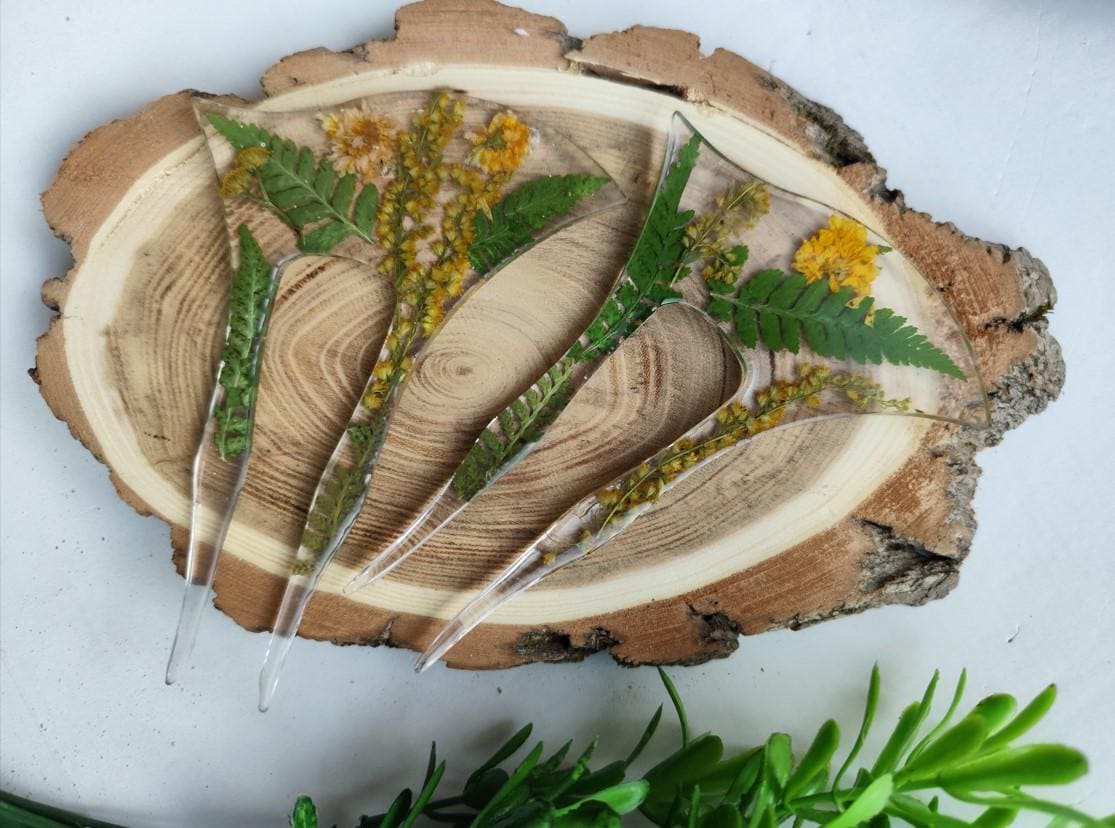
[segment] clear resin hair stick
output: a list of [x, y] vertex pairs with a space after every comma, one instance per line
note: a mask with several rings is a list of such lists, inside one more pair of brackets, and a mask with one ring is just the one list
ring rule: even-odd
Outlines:
[[[291, 629], [290, 597], [303, 587], [307, 558], [326, 563], [358, 512], [396, 397], [426, 344], [473, 287], [538, 241], [563, 226], [624, 201], [622, 193], [590, 157], [558, 133], [532, 125], [529, 113], [517, 114], [497, 104], [467, 97], [417, 92], [376, 96], [321, 110], [276, 113], [229, 107], [200, 99], [195, 104], [218, 175], [227, 226], [237, 228], [239, 261], [230, 292], [230, 324], [194, 470], [186, 591], [166, 680], [177, 680], [187, 660], [212, 586], [218, 559], [244, 480], [250, 452], [260, 359], [274, 298], [285, 267], [301, 255], [327, 256], [367, 263], [396, 286], [396, 311], [371, 379], [319, 486], [278, 627]], [[279, 648], [271, 647], [267, 665], [273, 668]]]
[[242, 224], [237, 230], [237, 266], [230, 289], [229, 318], [222, 355], [208, 408], [201, 441], [193, 462], [191, 481], [192, 502], [183, 599], [176, 633], [166, 673], [166, 684], [178, 681], [192, 651], [204, 609], [209, 600], [218, 558], [246, 477], [254, 420], [261, 354], [276, 291], [286, 260], [271, 266], [249, 229]]
[[[768, 185], [771, 209], [747, 250], [735, 243], [730, 222], [723, 224], [718, 209], [733, 189], [722, 190], [688, 225], [683, 257], [702, 276], [708, 289], [707, 313], [741, 363], [742, 379], [738, 391], [722, 406], [681, 437], [599, 491], [584, 497], [551, 525], [445, 627], [416, 664], [421, 671], [443, 655], [502, 604], [559, 569], [599, 549], [656, 506], [663, 494], [756, 436], [795, 423], [860, 414], [903, 414], [980, 427], [988, 422], [988, 404], [969, 342], [940, 297], [910, 264], [864, 226], [820, 204]], [[710, 239], [703, 230], [712, 224], [725, 228]]]
[[[678, 114], [672, 119], [656, 191], [636, 245], [602, 309], [566, 353], [487, 425], [450, 480], [419, 515], [347, 585], [346, 593], [361, 588], [392, 570], [453, 519], [466, 505], [520, 461], [533, 447], [611, 352], [640, 327], [661, 306], [682, 300], [676, 285], [689, 275], [701, 249], [727, 233], [751, 231], [769, 209], [769, 196], [765, 185], [709, 148], [686, 120]], [[693, 210], [704, 207], [710, 188], [716, 188], [719, 198], [703, 227], [692, 226]], [[723, 250], [724, 264], [747, 254], [744, 247]]]
[[[622, 194], [590, 156], [559, 134], [533, 125], [530, 111], [514, 113], [490, 103], [440, 93], [414, 114], [407, 129], [383, 126], [382, 134], [391, 133], [389, 170], [369, 234], [382, 252], [378, 270], [393, 282], [397, 291], [394, 315], [368, 383], [319, 481], [277, 615], [260, 678], [260, 710], [268, 709], [286, 657], [309, 600], [323, 572], [347, 536], [366, 498], [379, 452], [387, 437], [396, 403], [416, 365], [445, 320], [479, 283], [558, 228], [624, 201]], [[365, 147], [352, 136], [367, 136], [348, 121], [372, 117], [367, 110], [343, 111], [318, 118], [337, 153]]]

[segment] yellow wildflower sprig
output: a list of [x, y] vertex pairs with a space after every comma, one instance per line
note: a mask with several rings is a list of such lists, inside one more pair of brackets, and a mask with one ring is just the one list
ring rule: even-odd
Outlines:
[[[400, 148], [400, 159], [409, 158], [406, 175], [411, 182], [427, 180], [424, 164], [436, 163], [436, 189], [429, 190], [428, 201], [418, 202], [398, 225], [403, 235], [396, 259], [389, 265], [396, 273], [398, 295], [394, 320], [382, 355], [373, 370], [375, 380], [363, 398], [366, 409], [377, 410], [413, 367], [412, 349], [419, 340], [429, 338], [443, 321], [449, 303], [463, 293], [471, 264], [469, 252], [475, 238], [476, 215], [480, 212], [490, 215], [492, 205], [498, 201], [505, 186], [523, 160], [528, 144], [506, 141], [498, 158], [489, 155], [476, 162], [480, 170], [461, 164], [444, 164], [440, 154], [459, 122], [460, 110], [444, 95], [439, 95], [416, 125], [414, 141], [406, 142], [414, 152]], [[440, 237], [427, 245], [434, 260], [420, 263], [417, 254], [418, 239], [433, 236], [432, 226], [423, 223], [419, 232], [414, 231], [414, 222], [423, 220], [436, 204], [445, 184], [451, 184], [457, 193], [441, 200]], [[529, 129], [510, 113], [497, 113], [484, 132], [501, 131], [529, 135]]]
[[595, 531], [600, 531], [618, 517], [641, 505], [656, 502], [666, 487], [683, 473], [742, 441], [778, 426], [792, 408], [801, 405], [818, 409], [825, 391], [840, 393], [860, 410], [909, 410], [909, 399], [888, 399], [881, 386], [865, 376], [847, 372], [833, 372], [821, 365], [801, 365], [796, 381], [779, 381], [756, 394], [754, 409], [736, 400], [726, 405], [715, 414], [715, 426], [711, 434], [701, 439], [682, 438], [651, 460], [641, 465], [618, 483], [597, 493], [596, 499], [606, 510]]
[[751, 181], [738, 184], [716, 197], [713, 208], [698, 217], [685, 229], [686, 262], [706, 261], [700, 271], [702, 278], [708, 283], [720, 283], [722, 290], [735, 285], [747, 256], [747, 247], [731, 244], [732, 239], [747, 230], [752, 229], [770, 209], [769, 189], [762, 182]]
[[434, 233], [426, 218], [436, 205], [437, 197], [447, 173], [442, 163], [443, 152], [462, 122], [464, 111], [463, 101], [451, 98], [445, 91], [432, 96], [428, 105], [416, 115], [411, 129], [399, 134], [397, 140], [395, 177], [385, 188], [380, 200], [376, 226], [376, 240], [387, 253], [379, 268], [380, 272], [389, 277], [398, 286], [420, 266], [417, 260], [418, 244]]

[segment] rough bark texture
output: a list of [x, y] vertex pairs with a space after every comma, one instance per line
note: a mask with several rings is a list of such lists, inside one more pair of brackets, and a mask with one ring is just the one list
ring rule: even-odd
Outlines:
[[[875, 215], [879, 229], [935, 284], [973, 343], [992, 401], [992, 427], [983, 432], [938, 425], [921, 429], [918, 446], [888, 477], [873, 482], [853, 512], [801, 543], [691, 590], [661, 589], [657, 598], [582, 617], [483, 625], [451, 654], [451, 665], [499, 668], [529, 661], [572, 661], [605, 649], [620, 663], [694, 663], [734, 652], [739, 636], [782, 627], [796, 628], [884, 603], [922, 604], [950, 591], [976, 528], [971, 503], [979, 471], [974, 455], [1056, 398], [1065, 377], [1060, 351], [1044, 317], [1056, 300], [1049, 273], [1029, 252], [982, 242], [906, 207], [901, 193], [890, 189], [862, 139], [831, 110], [816, 104], [738, 55], [721, 49], [703, 58], [696, 37], [684, 32], [640, 27], [578, 41], [557, 21], [485, 0], [428, 0], [398, 10], [394, 40], [368, 42], [341, 53], [315, 48], [281, 59], [261, 79], [267, 96], [304, 100], [312, 91], [375, 83], [377, 89], [429, 74], [429, 86], [443, 85], [461, 67], [490, 66], [551, 71], [555, 88], [601, 78], [654, 93], [731, 114], [745, 127], [772, 135], [826, 166]], [[157, 173], [180, 176], [196, 187], [197, 223], [220, 212], [214, 189], [202, 173], [183, 173], [167, 159], [199, 139], [187, 91], [160, 99], [135, 115], [93, 131], [69, 154], [42, 203], [48, 223], [73, 251], [75, 265], [68, 275], [44, 284], [43, 300], [58, 313], [40, 340], [34, 377], [51, 409], [108, 468], [120, 495], [139, 511], [168, 519], [178, 567], [185, 544], [183, 507], [155, 507], [110, 457], [105, 412], [121, 404], [124, 418], [143, 421], [145, 400], [135, 400], [135, 347], [118, 312], [105, 328], [105, 359], [120, 364], [121, 400], [92, 398], [80, 391], [82, 366], [67, 342], [84, 336], [80, 315], [91, 299], [76, 289], [102, 276], [89, 261], [114, 211]], [[341, 643], [420, 647], [436, 632], [437, 619], [378, 603], [369, 595], [356, 603], [328, 589], [313, 600], [301, 633]], [[245, 549], [227, 547], [217, 579], [217, 606], [250, 630], [268, 628], [281, 593], [280, 566], [269, 568]], [[198, 435], [200, 411], [191, 410], [135, 437], [146, 463], [182, 484]], [[176, 247], [168, 229], [155, 229], [145, 249], [204, 268], [195, 289], [220, 295], [228, 267], [224, 238], [213, 223]], [[276, 492], [261, 482], [268, 459], [266, 442], [257, 452], [246, 493], [259, 502], [243, 519], [267, 525], [269, 510], [290, 513], [289, 526], [273, 529], [277, 545], [290, 547], [317, 470], [309, 468], [293, 492]], [[652, 375], [667, 337], [653, 332], [620, 354], [619, 365], [582, 406], [583, 418], [626, 383], [643, 392], [662, 389]], [[196, 367], [174, 399], [203, 398], [224, 306], [215, 300], [182, 331], [184, 359]], [[120, 305], [165, 302], [169, 315], [175, 278], [146, 271], [124, 282]], [[345, 382], [358, 389], [376, 343], [359, 340], [375, 334], [357, 326], [347, 349]], [[654, 544], [680, 542], [664, 530], [679, 505], [665, 508], [618, 558]], [[780, 439], [743, 452], [722, 474], [745, 481], [749, 467], [778, 456]], [[638, 226], [636, 210], [598, 225], [615, 246]], [[481, 545], [488, 526], [519, 495], [515, 493], [465, 527]], [[609, 574], [604, 569], [576, 568], [559, 584], [566, 588]], [[330, 446], [329, 431], [348, 409], [346, 402], [323, 414], [322, 446]], [[514, 544], [484, 560], [474, 578], [482, 578], [514, 552]], [[577, 441], [565, 433], [554, 440], [554, 455], [572, 457]], [[833, 435], [831, 423], [785, 439], [792, 442]], [[620, 469], [601, 461], [595, 469], [602, 482]], [[713, 380], [700, 403], [707, 406], [723, 389]], [[423, 572], [403, 569], [402, 582], [423, 583]], [[700, 539], [686, 538], [685, 554], [701, 555]], [[264, 371], [277, 384], [284, 370], [277, 363]], [[164, 285], [157, 297], [142, 293], [144, 285]], [[528, 475], [507, 482], [530, 490]], [[705, 475], [694, 496], [716, 482]], [[674, 410], [675, 425], [691, 416]]]

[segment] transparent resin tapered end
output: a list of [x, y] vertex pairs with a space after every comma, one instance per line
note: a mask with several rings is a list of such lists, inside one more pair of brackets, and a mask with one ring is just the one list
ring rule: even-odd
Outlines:
[[[175, 684], [181, 677], [192, 654], [204, 610], [208, 604], [222, 547], [247, 473], [249, 445], [243, 446], [239, 454], [232, 456], [221, 453], [229, 447], [218, 443], [220, 425], [215, 414], [226, 400], [226, 389], [217, 383], [214, 390], [199, 447], [194, 459], [191, 483], [192, 492], [190, 529], [186, 558], [183, 598], [165, 677], [167, 685]], [[254, 405], [242, 414], [249, 423], [253, 417]], [[225, 369], [222, 361], [219, 372]]]
[[401, 534], [347, 583], [343, 590], [344, 594], [351, 594], [373, 583], [389, 573], [415, 552], [442, 528], [449, 523], [469, 504], [446, 485], [439, 494]]
[[557, 570], [585, 556], [604, 543], [607, 539], [598, 539], [583, 543], [570, 543], [567, 538], [563, 540], [559, 528], [555, 526], [533, 543], [506, 569], [465, 606], [439, 633], [415, 663], [416, 672], [422, 673], [442, 657], [479, 624], [500, 606]]
[[323, 567], [309, 576], [302, 576], [289, 582], [277, 615], [277, 622], [271, 635], [259, 679], [259, 694], [258, 709], [262, 712], [266, 712], [272, 703], [275, 695], [286, 658], [292, 646], [303, 614], [322, 571]]

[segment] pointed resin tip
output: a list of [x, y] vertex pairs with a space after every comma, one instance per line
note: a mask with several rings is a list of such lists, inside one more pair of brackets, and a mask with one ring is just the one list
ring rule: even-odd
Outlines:
[[293, 641], [293, 636], [273, 635], [271, 639], [260, 675], [259, 682], [259, 691], [258, 708], [261, 713], [267, 712], [274, 699], [284, 663]]
[[186, 583], [179, 620], [166, 670], [165, 681], [167, 685], [173, 685], [181, 678], [191, 657], [196, 641], [203, 611], [208, 601], [210, 591], [208, 583]]
[[446, 485], [432, 502], [380, 553], [343, 587], [343, 593], [347, 595], [355, 592], [387, 575], [445, 527], [467, 506], [469, 501], [464, 499]]

